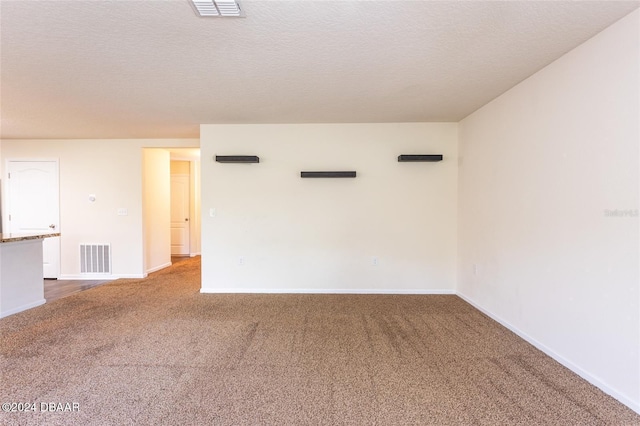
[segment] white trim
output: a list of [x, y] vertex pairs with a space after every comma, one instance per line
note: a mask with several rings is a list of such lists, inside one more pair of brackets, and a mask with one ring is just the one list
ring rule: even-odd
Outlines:
[[143, 274], [64, 274], [59, 276], [59, 280], [113, 280], [122, 278], [129, 279], [139, 279], [146, 278], [148, 274]]
[[22, 306], [7, 310], [0, 313], [0, 318], [4, 318], [10, 315], [11, 315], [42, 305], [46, 303], [46, 299], [43, 299], [23, 305]]
[[631, 399], [608, 386], [607, 384], [557, 353], [547, 346], [530, 336], [526, 333], [511, 324], [507, 321], [485, 309], [470, 298], [459, 292], [456, 292], [456, 295], [480, 311], [516, 334], [523, 339], [584, 379], [630, 408], [640, 414], [640, 403]]
[[169, 262], [155, 267], [150, 269], [146, 271], [146, 274], [152, 273], [168, 267], [172, 265], [172, 263], [170, 260]]
[[455, 291], [450, 289], [310, 289], [288, 288], [201, 288], [200, 293], [209, 294], [226, 294], [231, 293], [244, 294], [248, 293], [257, 294], [346, 294], [371, 294], [424, 295], [456, 295]]
[[195, 252], [197, 253], [192, 253], [188, 256], [192, 258], [195, 257], [199, 256], [202, 254], [199, 252]]

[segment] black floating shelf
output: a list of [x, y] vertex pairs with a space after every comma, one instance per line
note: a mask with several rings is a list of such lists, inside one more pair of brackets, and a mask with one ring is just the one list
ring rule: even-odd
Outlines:
[[398, 155], [398, 162], [437, 162], [443, 160], [443, 155]]
[[301, 178], [356, 178], [356, 171], [301, 171]]
[[242, 155], [215, 155], [215, 162], [226, 163], [259, 163], [260, 161], [258, 156]]

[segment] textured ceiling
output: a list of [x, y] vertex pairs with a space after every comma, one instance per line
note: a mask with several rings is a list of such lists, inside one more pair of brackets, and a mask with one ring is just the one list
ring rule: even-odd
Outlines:
[[154, 138], [199, 137], [199, 123], [281, 123], [458, 121], [638, 7], [638, 1], [541, 2], [325, 1], [243, 1], [246, 19], [198, 18], [186, 0], [94, 0], [54, 1], [0, 0], [1, 138]]

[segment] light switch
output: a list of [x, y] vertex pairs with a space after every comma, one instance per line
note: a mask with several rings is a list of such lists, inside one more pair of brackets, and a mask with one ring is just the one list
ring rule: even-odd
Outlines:
[[216, 215], [216, 209], [214, 208], [210, 208], [209, 212], [209, 216], [211, 217], [215, 217]]
[[128, 210], [125, 208], [119, 208], [117, 211], [117, 215], [122, 216], [127, 216], [128, 214]]

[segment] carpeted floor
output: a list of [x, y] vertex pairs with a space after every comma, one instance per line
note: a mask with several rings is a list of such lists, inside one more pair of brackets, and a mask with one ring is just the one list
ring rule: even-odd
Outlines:
[[[504, 425], [640, 425], [639, 415], [595, 388], [455, 296], [302, 295], [199, 295], [199, 257], [179, 263], [144, 280], [118, 280], [0, 320], [1, 358], [0, 402], [36, 403], [37, 411], [0, 413], [1, 425], [59, 424], [88, 425]], [[80, 411], [50, 412], [52, 407]]]

